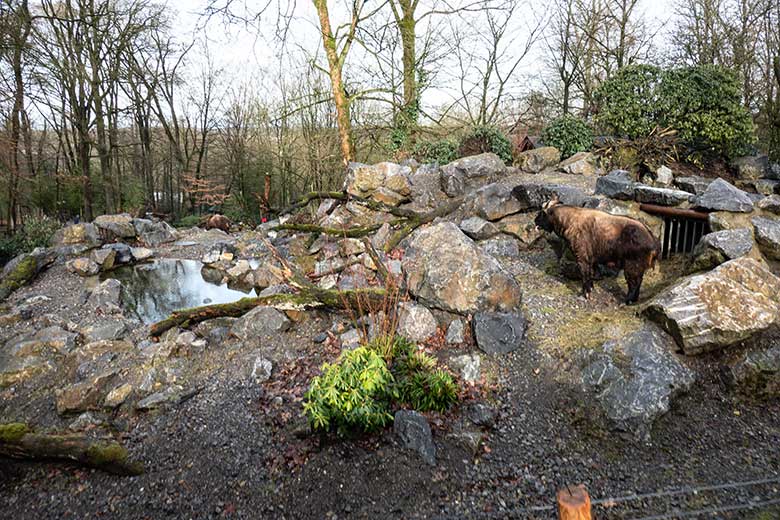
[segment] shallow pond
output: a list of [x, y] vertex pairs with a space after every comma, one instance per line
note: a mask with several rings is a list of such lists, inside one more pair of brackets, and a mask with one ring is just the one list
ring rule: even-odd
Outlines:
[[254, 289], [246, 292], [229, 288], [226, 284], [217, 284], [205, 280], [201, 273], [202, 263], [192, 260], [160, 259], [149, 263], [123, 267], [103, 274], [100, 279], [113, 278], [122, 282], [122, 304], [129, 312], [133, 312], [145, 323], [156, 322], [169, 316], [173, 311], [208, 304], [229, 303], [244, 297], [256, 295]]

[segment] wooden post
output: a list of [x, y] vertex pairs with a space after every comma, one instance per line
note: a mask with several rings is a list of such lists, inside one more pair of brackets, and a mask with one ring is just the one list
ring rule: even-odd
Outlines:
[[579, 485], [575, 486], [568, 486], [558, 491], [557, 496], [559, 520], [592, 520], [590, 498], [584, 485]]

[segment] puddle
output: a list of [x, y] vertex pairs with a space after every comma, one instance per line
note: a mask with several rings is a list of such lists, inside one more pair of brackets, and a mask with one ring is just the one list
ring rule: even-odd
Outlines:
[[248, 296], [257, 296], [254, 290], [244, 292], [227, 287], [227, 284], [215, 284], [204, 279], [201, 272], [202, 263], [192, 260], [159, 259], [149, 263], [123, 267], [103, 274], [100, 279], [114, 278], [122, 282], [122, 303], [127, 312], [133, 312], [145, 323], [152, 323], [168, 317], [173, 311], [213, 303], [229, 303]]

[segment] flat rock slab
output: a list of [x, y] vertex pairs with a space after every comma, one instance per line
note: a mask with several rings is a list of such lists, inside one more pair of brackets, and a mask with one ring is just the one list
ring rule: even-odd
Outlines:
[[773, 325], [780, 316], [780, 280], [762, 263], [746, 256], [725, 263], [707, 273], [687, 277], [658, 295], [649, 303], [644, 312], [664, 327], [675, 339], [678, 345], [686, 354], [691, 355], [725, 348], [745, 340]]
[[619, 200], [634, 200], [634, 190], [636, 184], [628, 171], [624, 170], [614, 170], [608, 174], [597, 179], [595, 189], [595, 194], [600, 195]]
[[694, 195], [700, 195], [704, 193], [709, 185], [713, 182], [713, 179], [699, 176], [688, 176], [682, 177], [675, 178], [674, 182], [677, 187]]
[[589, 202], [591, 197], [577, 187], [559, 184], [522, 183], [516, 186], [512, 189], [512, 194], [520, 203], [522, 209], [541, 209], [543, 205], [555, 196], [557, 196], [561, 203], [573, 206], [583, 206]]
[[634, 199], [638, 202], [666, 206], [677, 206], [689, 202], [693, 199], [692, 195], [686, 191], [667, 188], [653, 187], [639, 184], [634, 186]]
[[656, 419], [668, 412], [671, 400], [688, 389], [695, 380], [693, 372], [683, 365], [674, 354], [674, 340], [653, 325], [646, 325], [637, 331], [617, 340], [609, 341], [603, 345], [601, 351], [593, 351], [581, 373], [583, 385], [595, 394], [595, 398], [603, 410], [612, 428], [632, 433], [641, 438], [647, 438], [653, 423]]
[[519, 348], [524, 343], [527, 326], [527, 320], [520, 313], [484, 312], [474, 315], [473, 324], [474, 334], [477, 345], [481, 350], [489, 354], [506, 354]]

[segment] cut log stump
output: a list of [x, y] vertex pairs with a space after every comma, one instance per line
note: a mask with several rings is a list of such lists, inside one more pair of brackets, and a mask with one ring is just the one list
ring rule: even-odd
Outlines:
[[568, 486], [558, 491], [557, 498], [559, 517], [560, 520], [592, 520], [590, 498], [584, 485], [578, 485], [576, 486]]

